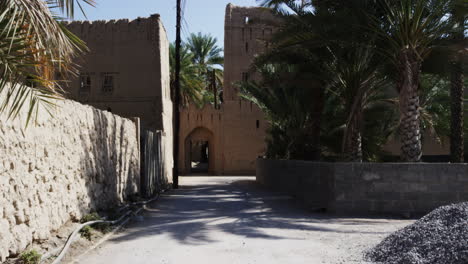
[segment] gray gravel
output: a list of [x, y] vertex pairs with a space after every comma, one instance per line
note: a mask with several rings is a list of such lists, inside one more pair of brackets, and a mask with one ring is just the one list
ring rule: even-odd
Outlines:
[[468, 264], [468, 202], [439, 207], [413, 224], [402, 229], [392, 234], [386, 238], [374, 248], [365, 255], [371, 261], [396, 264], [402, 263], [421, 264], [425, 264], [429, 263], [434, 264]]

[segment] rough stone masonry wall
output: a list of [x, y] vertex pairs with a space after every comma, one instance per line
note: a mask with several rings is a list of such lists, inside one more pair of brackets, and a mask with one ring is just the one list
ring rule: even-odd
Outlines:
[[410, 213], [421, 214], [426, 213], [442, 205], [460, 202], [468, 200], [468, 164], [428, 163], [336, 163], [258, 159], [257, 164], [257, 181], [271, 189], [288, 193], [302, 200], [309, 206], [313, 208], [326, 208], [335, 213], [382, 214], [401, 214]]
[[59, 108], [53, 112], [54, 117], [50, 117], [44, 110], [40, 113], [36, 127], [32, 125], [25, 129], [24, 112], [19, 119], [6, 121], [3, 115], [0, 120], [0, 261], [4, 261], [6, 257], [17, 254], [23, 250], [34, 240], [45, 240], [55, 230], [71, 219], [79, 219], [90, 211], [122, 203], [128, 196], [139, 191], [139, 143], [137, 139], [137, 129], [133, 121], [68, 100], [58, 102]]

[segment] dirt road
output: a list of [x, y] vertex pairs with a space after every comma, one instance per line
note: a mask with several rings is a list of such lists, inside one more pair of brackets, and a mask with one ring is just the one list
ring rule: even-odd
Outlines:
[[150, 206], [141, 219], [136, 219], [130, 225], [93, 251], [77, 260], [76, 263], [90, 264], [97, 263], [162, 263], [178, 264], [185, 263], [224, 264], [237, 263], [241, 264], [254, 263], [277, 264], [296, 263], [363, 263], [362, 251], [379, 242], [386, 235], [413, 222], [409, 220], [340, 217], [309, 212], [289, 197], [265, 191], [257, 186], [253, 177], [180, 177], [181, 188], [162, 196], [160, 200]]

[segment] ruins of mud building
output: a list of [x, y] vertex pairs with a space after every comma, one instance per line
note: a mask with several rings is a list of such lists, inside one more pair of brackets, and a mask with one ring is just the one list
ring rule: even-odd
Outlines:
[[274, 19], [270, 10], [257, 7], [239, 7], [229, 4], [226, 9], [225, 22], [224, 57], [224, 73], [223, 103], [217, 108], [211, 105], [206, 105], [201, 110], [192, 105], [182, 109], [181, 114], [180, 152], [179, 161], [181, 173], [188, 174], [194, 171], [193, 162], [200, 151], [200, 147], [207, 147], [207, 173], [221, 175], [230, 175], [255, 174], [255, 162], [257, 157], [264, 154], [266, 149], [265, 140], [267, 124], [261, 111], [257, 106], [239, 97], [237, 83], [241, 81], [254, 80], [260, 77], [251, 71], [250, 67], [255, 55], [263, 52], [267, 47], [274, 30], [271, 25], [267, 25], [266, 21], [270, 21]]
[[141, 130], [162, 131], [162, 147], [164, 155], [165, 175], [172, 181], [172, 146], [173, 137], [172, 116], [173, 110], [170, 92], [169, 54], [169, 44], [165, 29], [159, 15], [155, 14], [148, 18], [139, 18], [129, 21], [128, 19], [104, 21], [76, 21], [68, 24], [67, 28], [87, 44], [89, 50], [75, 61], [79, 66], [79, 75], [70, 81], [65, 88], [68, 97], [83, 103], [129, 118], [140, 117]]

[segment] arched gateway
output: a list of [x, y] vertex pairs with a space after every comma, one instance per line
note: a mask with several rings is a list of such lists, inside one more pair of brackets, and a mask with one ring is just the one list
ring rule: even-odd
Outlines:
[[184, 166], [186, 174], [193, 173], [202, 173], [213, 174], [215, 170], [214, 166], [215, 162], [216, 147], [213, 132], [208, 129], [204, 127], [197, 127], [190, 132], [186, 137], [183, 143], [184, 145]]
[[267, 123], [261, 110], [253, 104], [239, 97], [239, 91], [236, 83], [243, 80], [258, 80], [259, 74], [250, 73], [250, 66], [256, 55], [261, 53], [265, 50], [273, 32], [272, 26], [260, 23], [249, 23], [253, 20], [266, 21], [274, 19], [269, 9], [239, 7], [229, 4], [226, 9], [224, 54], [225, 58], [224, 66], [223, 99], [222, 103], [216, 107], [208, 103], [201, 109], [192, 104], [181, 108], [180, 123], [179, 169], [181, 174], [190, 174], [204, 168], [203, 165], [208, 167], [208, 174], [217, 175], [255, 175], [255, 164], [257, 157], [264, 154]]

